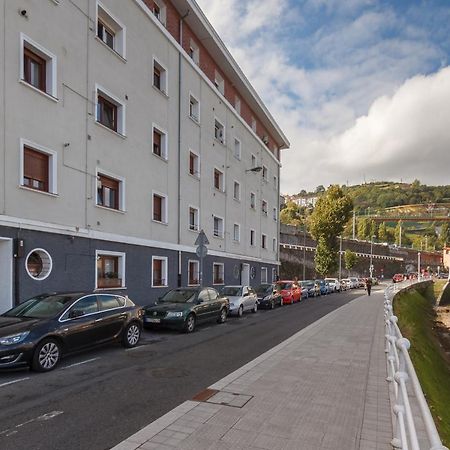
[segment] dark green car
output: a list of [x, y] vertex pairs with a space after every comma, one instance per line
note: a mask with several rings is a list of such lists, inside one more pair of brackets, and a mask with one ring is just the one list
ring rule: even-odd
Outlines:
[[229, 300], [225, 297], [221, 297], [215, 288], [205, 287], [203, 288], [179, 288], [170, 290], [158, 300], [156, 304], [144, 307], [144, 317], [143, 319], [144, 327], [148, 328], [165, 327], [178, 329], [188, 333], [193, 332], [197, 324], [209, 321], [216, 321], [219, 323], [225, 323], [229, 309]]

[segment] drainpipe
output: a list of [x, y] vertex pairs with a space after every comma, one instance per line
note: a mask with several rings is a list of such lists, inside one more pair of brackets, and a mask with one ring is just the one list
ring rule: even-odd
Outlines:
[[[179, 66], [178, 81], [178, 191], [177, 214], [178, 221], [177, 244], [181, 245], [181, 111], [182, 79], [182, 58], [181, 51], [180, 49], [178, 61]], [[178, 269], [177, 284], [180, 288], [182, 279], [182, 252], [179, 250], [178, 261]], [[180, 45], [183, 46], [183, 21], [189, 14], [189, 9], [180, 19], [180, 26], [179, 30], [180, 36]]]
[[280, 233], [281, 229], [280, 218], [280, 191], [281, 179], [280, 181], [281, 175], [281, 157], [280, 159], [281, 151], [281, 147], [278, 147], [278, 156], [279, 160], [278, 169], [278, 178], [277, 201], [277, 243], [276, 256], [278, 264], [277, 267], [277, 279], [281, 278], [280, 277], [280, 267], [281, 269], [280, 262], [281, 264], [280, 257], [280, 237], [281, 239]]

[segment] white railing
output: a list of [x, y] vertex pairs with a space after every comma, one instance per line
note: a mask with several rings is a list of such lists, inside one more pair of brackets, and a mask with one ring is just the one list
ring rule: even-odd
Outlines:
[[[403, 337], [397, 323], [398, 319], [393, 313], [393, 308], [392, 304], [395, 294], [401, 289], [417, 282], [418, 280], [391, 285], [385, 291], [385, 329], [387, 364], [388, 374], [387, 381], [392, 383], [392, 394], [391, 402], [393, 413], [394, 436], [391, 443], [394, 448], [405, 450], [448, 450], [442, 443], [427, 403], [410, 357], [408, 351], [410, 344], [409, 340]], [[414, 402], [414, 410], [420, 411], [420, 417], [414, 416], [410, 401]], [[426, 436], [418, 436], [417, 429], [424, 427]], [[428, 442], [427, 447], [420, 447], [419, 440], [423, 443], [425, 437]], [[413, 395], [408, 395], [408, 382]]]

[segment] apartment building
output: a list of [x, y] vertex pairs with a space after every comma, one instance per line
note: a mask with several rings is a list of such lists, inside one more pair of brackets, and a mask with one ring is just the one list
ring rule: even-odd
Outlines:
[[148, 304], [169, 288], [199, 284], [200, 268], [195, 242], [202, 228], [210, 241], [203, 268], [203, 284], [219, 287], [224, 284], [254, 284], [275, 279], [278, 268], [280, 150], [290, 147], [287, 139], [202, 12], [193, 0], [38, 0], [4, 1], [0, 2], [0, 34], [6, 40], [0, 50], [0, 312], [37, 293], [66, 290], [121, 289], [141, 304]]

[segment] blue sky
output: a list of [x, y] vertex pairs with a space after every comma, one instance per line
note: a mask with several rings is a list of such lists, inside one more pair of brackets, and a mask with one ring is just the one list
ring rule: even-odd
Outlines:
[[198, 0], [199, 4], [291, 141], [291, 148], [283, 153], [281, 187], [283, 193], [295, 193], [303, 189], [313, 189], [320, 184], [327, 186], [332, 183], [351, 184], [377, 180], [412, 181], [416, 178], [427, 184], [450, 184], [450, 1], [306, 0]]

